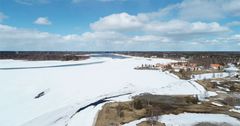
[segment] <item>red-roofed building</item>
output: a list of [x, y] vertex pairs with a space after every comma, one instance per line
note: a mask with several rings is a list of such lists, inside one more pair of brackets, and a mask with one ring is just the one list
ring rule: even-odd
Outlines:
[[210, 64], [210, 66], [211, 68], [216, 70], [221, 68], [223, 66], [219, 64]]

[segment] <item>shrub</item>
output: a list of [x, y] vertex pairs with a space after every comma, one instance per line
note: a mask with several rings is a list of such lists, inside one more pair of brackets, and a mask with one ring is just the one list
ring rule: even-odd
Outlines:
[[143, 104], [141, 100], [137, 99], [134, 99], [133, 104], [134, 108], [138, 110], [143, 108]]

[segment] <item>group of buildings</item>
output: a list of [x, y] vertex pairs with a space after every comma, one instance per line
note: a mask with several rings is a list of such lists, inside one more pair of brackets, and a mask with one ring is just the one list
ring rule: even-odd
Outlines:
[[232, 64], [228, 64], [228, 66], [224, 66], [220, 64], [210, 64], [210, 65], [206, 67], [207, 66], [201, 66], [195, 63], [183, 62], [174, 62], [176, 63], [162, 64], [158, 63], [154, 65], [148, 64], [142, 64], [142, 65], [135, 68], [135, 69], [142, 70], [171, 70], [176, 72], [185, 71], [197, 71], [208, 70], [212, 70], [217, 71], [215, 70], [230, 72], [237, 72], [240, 70]]

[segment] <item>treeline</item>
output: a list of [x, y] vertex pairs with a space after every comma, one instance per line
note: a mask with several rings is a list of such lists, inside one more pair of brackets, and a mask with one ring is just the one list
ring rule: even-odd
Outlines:
[[235, 63], [240, 62], [240, 52], [125, 52], [122, 54], [133, 55], [131, 56], [149, 57], [167, 58], [176, 59], [181, 59], [183, 58], [187, 60], [191, 63], [195, 63], [200, 66], [210, 67], [209, 66], [210, 64], [214, 64], [219, 63], [217, 64], [225, 65], [229, 63]]
[[0, 59], [7, 59], [24, 60], [36, 61], [49, 60], [59, 60], [63, 61], [76, 60], [74, 61], [78, 60], [82, 60], [87, 59], [90, 57], [86, 55], [67, 54], [59, 53], [0, 53]]
[[209, 67], [209, 64], [219, 64], [224, 66], [228, 64], [228, 63], [237, 64], [239, 61], [240, 63], [240, 55], [233, 55], [235, 54], [229, 55], [214, 55], [208, 54], [210, 55], [196, 56], [192, 56], [192, 57], [189, 61], [193, 63], [195, 63], [202, 66]]

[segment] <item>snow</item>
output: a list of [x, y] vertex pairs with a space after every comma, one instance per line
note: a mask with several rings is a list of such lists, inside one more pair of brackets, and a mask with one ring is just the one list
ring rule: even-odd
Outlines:
[[[238, 119], [231, 117], [227, 115], [221, 114], [209, 114], [185, 113], [180, 113], [182, 114], [175, 115], [171, 114], [167, 115], [159, 116], [159, 120], [158, 121], [162, 123], [165, 123], [166, 126], [192, 126], [198, 123], [203, 122], [208, 122], [216, 124], [221, 123], [227, 123], [233, 126], [238, 126], [240, 125], [240, 121]], [[135, 125], [143, 121], [146, 121], [146, 118], [142, 118], [142, 119], [131, 122], [127, 124], [122, 125], [125, 126], [137, 126]]]
[[236, 109], [240, 110], [240, 106], [234, 106]]
[[215, 92], [220, 93], [227, 94], [227, 92], [223, 91], [217, 91]]
[[224, 123], [222, 122], [228, 123], [234, 126], [236, 126], [240, 125], [240, 121], [235, 118], [231, 117], [227, 115], [221, 114], [205, 114], [187, 113], [181, 113], [183, 114], [175, 115], [171, 114], [169, 115], [165, 115], [161, 116], [159, 121], [166, 124], [166, 126], [191, 126], [197, 123], [203, 122], [220, 123]]
[[240, 106], [234, 106], [234, 109], [231, 109], [228, 111], [240, 113]]
[[210, 103], [216, 106], [222, 107], [223, 105], [219, 103], [215, 102], [212, 102]]
[[200, 94], [198, 94], [198, 98], [201, 100], [206, 99], [204, 98], [208, 97], [209, 94], [208, 93], [203, 86], [202, 86], [196, 82], [191, 80], [187, 81], [194, 87], [196, 87], [194, 88], [200, 92]]
[[231, 109], [228, 111], [233, 112], [240, 113], [240, 110], [235, 109]]
[[218, 88], [224, 91], [225, 91], [229, 92], [230, 90], [230, 89], [218, 86], [217, 85]]
[[[70, 118], [78, 109], [105, 97], [122, 94], [129, 93], [133, 95], [146, 92], [165, 95], [201, 95], [205, 94], [205, 89], [195, 82], [191, 82], [177, 78], [168, 73], [158, 71], [154, 71], [142, 70], [144, 71], [134, 70], [133, 68], [142, 64], [150, 64], [176, 62], [174, 60], [164, 59], [149, 59], [134, 57], [123, 59], [115, 59], [103, 57], [96, 57], [81, 61], [30, 61], [8, 60], [0, 60], [0, 64], [1, 68], [26, 67], [33, 67], [59, 65], [82, 63], [90, 63], [102, 61], [102, 63], [88, 65], [67, 67], [36, 69], [22, 69], [0, 70], [0, 97], [1, 101], [0, 108], [0, 126], [63, 126], [67, 123], [71, 126], [81, 123], [80, 125], [91, 126], [90, 122], [93, 120], [100, 105], [95, 107], [91, 106], [77, 114], [72, 118]], [[131, 95], [128, 95], [117, 98], [112, 98], [112, 100], [129, 100]], [[46, 91], [45, 95], [37, 99], [33, 98], [43, 91]], [[85, 117], [85, 121], [81, 119]]]
[[141, 118], [143, 119], [136, 120], [129, 123], [122, 125], [125, 126], [135, 126], [140, 123], [147, 120], [146, 118]]
[[229, 73], [225, 72], [221, 72], [223, 73], [211, 73], [199, 74], [193, 76], [195, 77], [191, 79], [193, 80], [202, 80], [206, 79], [219, 78], [224, 78], [229, 76]]
[[68, 65], [82, 63], [86, 63], [99, 62], [103, 62], [108, 59], [106, 58], [89, 58], [89, 59], [78, 61], [54, 61], [56, 60], [48, 61], [34, 61], [18, 60], [14, 60], [10, 59], [6, 60], [0, 60], [0, 69], [3, 68], [9, 68], [13, 67], [11, 68], [26, 67], [43, 67], [47, 66], [64, 65]]
[[232, 65], [229, 65], [229, 67], [224, 69], [226, 72], [238, 72], [239, 70], [236, 66]]
[[[101, 111], [101, 109], [103, 105], [102, 103], [101, 105], [99, 105], [95, 107], [92, 106], [84, 110], [75, 116], [69, 121], [68, 125], [71, 126], [79, 126], [80, 124], [84, 126], [94, 126], [93, 124], [95, 123], [97, 114], [100, 109]], [[91, 118], [86, 118], [88, 117], [93, 117]]]
[[215, 92], [211, 91], [207, 91], [207, 96], [209, 97], [213, 97], [219, 95]]

